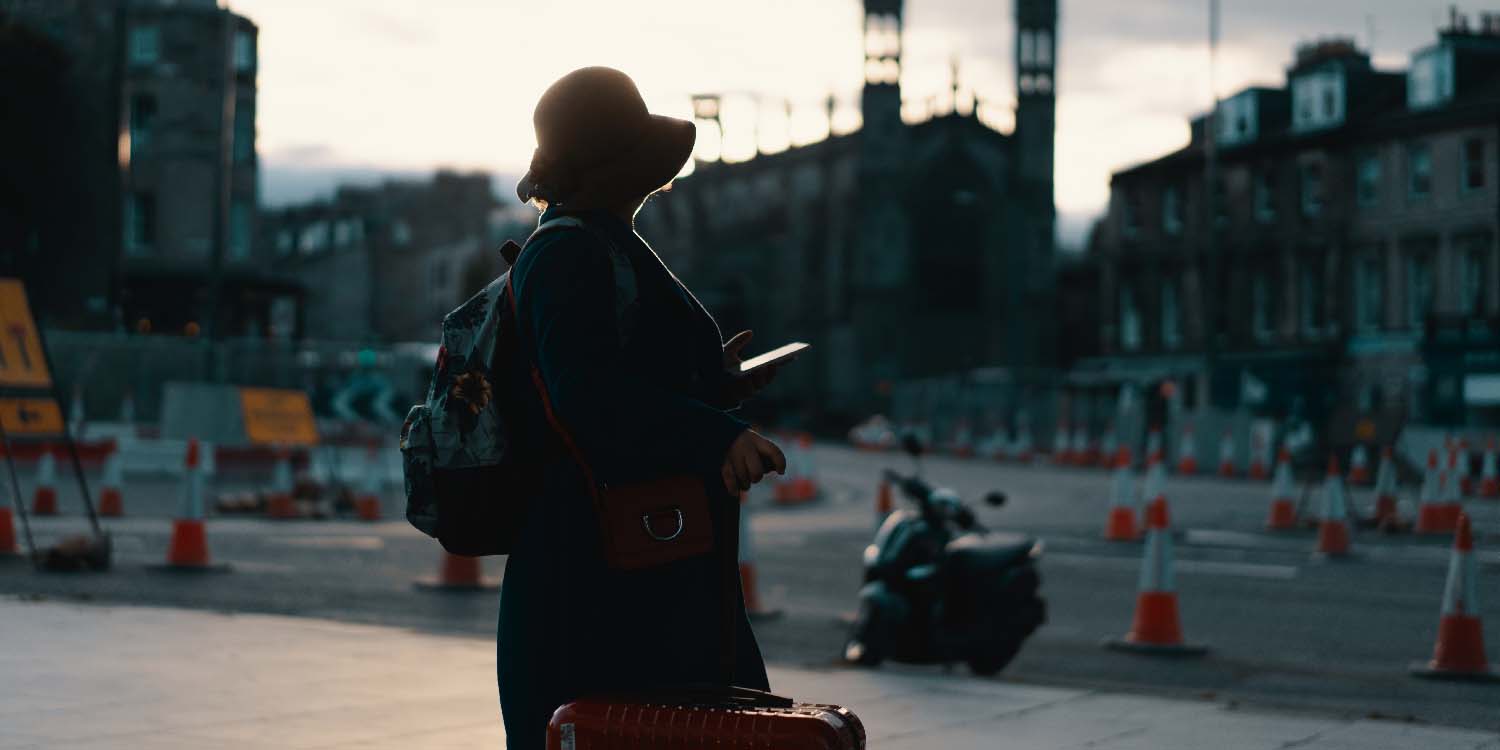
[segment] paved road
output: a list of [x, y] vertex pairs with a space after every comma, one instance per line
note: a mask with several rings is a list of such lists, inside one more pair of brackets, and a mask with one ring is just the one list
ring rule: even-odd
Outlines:
[[[1105, 651], [1097, 643], [1128, 628], [1140, 546], [1108, 544], [1099, 538], [1107, 505], [1108, 477], [1104, 472], [1016, 466], [936, 458], [927, 462], [927, 475], [973, 497], [990, 488], [1004, 489], [1012, 499], [1004, 509], [981, 511], [988, 524], [1038, 533], [1048, 544], [1043, 571], [1051, 618], [1005, 675], [1006, 680], [1216, 697], [1260, 705], [1330, 710], [1500, 730], [1500, 687], [1424, 682], [1407, 677], [1406, 664], [1431, 654], [1447, 560], [1447, 541], [1357, 533], [1353, 562], [1325, 563], [1312, 558], [1312, 533], [1272, 536], [1259, 532], [1267, 504], [1267, 485], [1209, 479], [1174, 479], [1168, 486], [1178, 538], [1178, 580], [1186, 635], [1214, 648], [1209, 658], [1190, 662], [1152, 660]], [[453, 596], [412, 591], [410, 578], [436, 571], [437, 548], [398, 519], [368, 525], [352, 521], [305, 522], [217, 519], [210, 526], [214, 556], [234, 564], [235, 572], [220, 576], [175, 576], [149, 572], [144, 565], [161, 559], [175, 496], [168, 484], [134, 487], [126, 501], [131, 517], [110, 524], [117, 540], [118, 570], [102, 575], [66, 576], [34, 574], [19, 564], [0, 565], [0, 591], [224, 610], [306, 615], [446, 631], [488, 633], [495, 627], [495, 595]], [[851, 609], [859, 575], [858, 554], [869, 539], [876, 468], [905, 460], [822, 445], [814, 454], [827, 497], [810, 507], [772, 510], [760, 501], [753, 524], [763, 596], [786, 615], [756, 627], [769, 660], [788, 665], [827, 665], [839, 651], [844, 635], [838, 616]], [[1500, 503], [1472, 501], [1481, 556], [1481, 603], [1491, 638], [1490, 657], [1500, 656]], [[37, 523], [43, 539], [82, 527], [77, 515]], [[394, 487], [385, 502], [388, 518], [400, 519]], [[488, 573], [502, 574], [503, 560], [489, 560]], [[959, 669], [951, 679], [971, 679]]]

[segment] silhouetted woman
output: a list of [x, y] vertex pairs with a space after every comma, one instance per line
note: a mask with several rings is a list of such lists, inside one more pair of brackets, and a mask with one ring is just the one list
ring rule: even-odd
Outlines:
[[[542, 207], [541, 224], [570, 214], [586, 225], [550, 230], [533, 240], [517, 260], [512, 274], [522, 343], [536, 363], [556, 416], [601, 483], [626, 483], [680, 475], [700, 476], [707, 485], [717, 528], [728, 513], [737, 513], [737, 495], [771, 470], [785, 471], [781, 450], [728, 412], [770, 380], [769, 372], [748, 379], [733, 373], [748, 331], [723, 344], [716, 322], [633, 230], [633, 217], [646, 199], [673, 179], [691, 154], [696, 132], [693, 123], [649, 114], [632, 80], [620, 71], [592, 66], [569, 73], [544, 92], [533, 113], [538, 145], [528, 173], [517, 186], [518, 197]], [[541, 408], [519, 432], [545, 444], [545, 490], [532, 505], [521, 540], [506, 564], [499, 619], [497, 667], [500, 697], [510, 748], [540, 750], [550, 716], [558, 706], [583, 695], [674, 685], [722, 683], [724, 595], [737, 602], [734, 684], [767, 690], [766, 670], [745, 616], [739, 582], [728, 588], [718, 552], [625, 573], [604, 564], [600, 526], [582, 470], [552, 433]], [[625, 330], [609, 245], [629, 259], [638, 295]], [[531, 389], [529, 361], [514, 373], [508, 388]]]

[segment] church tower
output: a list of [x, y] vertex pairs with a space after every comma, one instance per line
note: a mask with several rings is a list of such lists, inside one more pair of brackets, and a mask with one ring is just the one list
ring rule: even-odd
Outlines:
[[903, 0], [864, 0], [865, 13], [864, 34], [864, 83], [861, 98], [863, 140], [867, 157], [876, 157], [878, 161], [896, 160], [902, 130], [900, 77], [901, 73], [903, 10]]
[[1050, 212], [1054, 202], [1053, 175], [1054, 147], [1058, 4], [1057, 0], [1015, 0], [1016, 30], [1015, 58], [1017, 105], [1014, 130], [1021, 178], [1027, 185], [1041, 191]]

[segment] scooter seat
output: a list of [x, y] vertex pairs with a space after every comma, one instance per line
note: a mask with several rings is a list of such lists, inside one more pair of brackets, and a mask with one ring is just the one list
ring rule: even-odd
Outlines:
[[963, 534], [949, 542], [945, 548], [948, 567], [956, 574], [963, 578], [1001, 572], [1015, 565], [1029, 554], [1035, 543], [1035, 539], [1024, 534], [1005, 532], [988, 532]]

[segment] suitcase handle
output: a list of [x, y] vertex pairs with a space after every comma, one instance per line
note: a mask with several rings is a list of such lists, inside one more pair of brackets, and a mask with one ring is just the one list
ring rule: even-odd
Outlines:
[[764, 691], [738, 686], [700, 685], [688, 685], [655, 692], [648, 691], [640, 693], [632, 692], [629, 697], [629, 701], [674, 705], [701, 705], [723, 707], [727, 705], [749, 708], [791, 708], [796, 704], [792, 699]]

